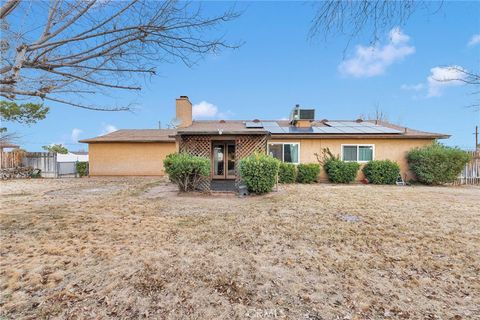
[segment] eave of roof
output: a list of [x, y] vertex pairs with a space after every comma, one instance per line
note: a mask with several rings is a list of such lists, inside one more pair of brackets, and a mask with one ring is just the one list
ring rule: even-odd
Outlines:
[[174, 138], [164, 139], [138, 139], [118, 140], [111, 139], [109, 140], [95, 140], [95, 138], [90, 139], [80, 140], [77, 142], [84, 143], [134, 143], [153, 143], [158, 142], [171, 143], [175, 143], [175, 139]]
[[84, 143], [100, 143], [113, 142], [118, 143], [139, 142], [143, 143], [164, 142], [169, 142], [174, 143], [175, 139], [170, 135], [175, 134], [176, 131], [172, 129], [123, 129], [101, 136], [93, 138], [87, 139], [79, 140], [79, 142]]

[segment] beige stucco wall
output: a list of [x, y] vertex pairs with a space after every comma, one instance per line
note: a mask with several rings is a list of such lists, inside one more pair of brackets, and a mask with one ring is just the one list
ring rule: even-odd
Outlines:
[[[89, 144], [89, 167], [91, 176], [120, 175], [163, 175], [163, 159], [169, 154], [177, 151], [178, 147], [175, 142], [157, 142], [153, 143], [93, 143]], [[270, 139], [269, 142], [295, 142], [300, 143], [300, 163], [318, 162], [315, 153], [321, 154], [323, 148], [328, 148], [336, 155], [340, 155], [342, 144], [374, 144], [374, 159], [379, 160], [388, 159], [398, 162], [401, 168], [402, 176], [407, 175], [407, 179], [413, 178], [412, 174], [408, 170], [408, 165], [406, 159], [407, 152], [413, 148], [430, 144], [434, 141], [430, 139]], [[326, 173], [322, 170], [320, 178], [327, 181]], [[363, 179], [363, 174], [359, 170], [358, 180]]]
[[[407, 152], [413, 148], [430, 144], [434, 141], [430, 139], [280, 139], [272, 139], [268, 142], [300, 142], [300, 163], [318, 163], [314, 153], [322, 154], [322, 149], [328, 147], [334, 155], [340, 155], [342, 144], [374, 144], [374, 160], [383, 160], [388, 159], [397, 162], [400, 166], [402, 176], [407, 175], [407, 179], [413, 178], [413, 175], [409, 172], [406, 158]], [[322, 169], [320, 179], [323, 180], [328, 180], [324, 171]], [[357, 179], [361, 181], [364, 177], [360, 169]]]
[[168, 154], [176, 152], [176, 146], [175, 142], [157, 142], [153, 143], [93, 143], [89, 144], [89, 170], [91, 176], [124, 175], [163, 175], [163, 161]]

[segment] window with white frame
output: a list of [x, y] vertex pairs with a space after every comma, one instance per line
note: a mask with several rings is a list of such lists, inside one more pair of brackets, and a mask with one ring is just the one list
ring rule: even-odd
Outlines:
[[366, 162], [370, 161], [374, 159], [374, 145], [342, 145], [342, 160], [345, 161]]
[[269, 143], [268, 146], [268, 154], [273, 157], [283, 162], [290, 163], [299, 164], [299, 143]]

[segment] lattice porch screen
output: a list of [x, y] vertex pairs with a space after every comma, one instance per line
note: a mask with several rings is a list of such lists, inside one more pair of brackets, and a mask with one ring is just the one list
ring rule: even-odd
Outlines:
[[[237, 136], [232, 136], [231, 140], [235, 141], [235, 167], [236, 183], [240, 182], [239, 167], [239, 161], [243, 158], [248, 156], [256, 152], [265, 153], [267, 145], [267, 135], [239, 135]], [[206, 157], [210, 159], [212, 158], [212, 141], [219, 141], [218, 136], [180, 136], [179, 147], [180, 152], [186, 152], [193, 155]], [[202, 190], [210, 190], [210, 178], [202, 183]]]

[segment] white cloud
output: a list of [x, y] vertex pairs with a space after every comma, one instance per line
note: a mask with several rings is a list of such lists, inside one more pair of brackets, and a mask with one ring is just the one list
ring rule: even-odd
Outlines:
[[79, 139], [79, 135], [83, 132], [83, 130], [76, 128], [74, 128], [71, 133], [71, 137], [70, 137], [72, 142], [77, 143]]
[[468, 46], [476, 46], [474, 45], [480, 44], [480, 34], [474, 34], [471, 38], [468, 43]]
[[360, 45], [356, 46], [356, 51], [354, 57], [346, 60], [340, 64], [339, 68], [340, 72], [346, 75], [350, 75], [356, 77], [370, 77], [380, 75], [386, 72], [387, 67], [396, 62], [402, 60], [415, 52], [415, 47], [408, 44], [410, 37], [402, 32], [400, 28], [397, 27], [392, 29], [389, 33], [389, 41], [387, 44], [383, 45], [376, 44], [368, 47]]
[[466, 75], [463, 71], [467, 71], [465, 69], [459, 66], [450, 66], [446, 67], [435, 67], [430, 70], [431, 72], [427, 79], [428, 89], [427, 97], [437, 97], [442, 95], [442, 88], [450, 86], [457, 86], [463, 84], [462, 79], [465, 79]]
[[390, 42], [395, 45], [401, 45], [405, 43], [409, 42], [410, 38], [409, 36], [403, 33], [399, 27], [397, 27], [390, 30], [389, 35]]
[[401, 85], [401, 89], [403, 90], [412, 91], [420, 91], [424, 88], [424, 84], [423, 83], [419, 83], [417, 84], [411, 85], [405, 84]]
[[105, 135], [118, 130], [114, 125], [103, 123], [102, 126], [101, 135]]
[[192, 110], [192, 116], [194, 119], [203, 118], [215, 118], [218, 114], [218, 107], [215, 105], [206, 101], [201, 101], [200, 103], [196, 104], [193, 105]]
[[217, 106], [209, 102], [205, 101], [201, 101], [201, 102], [192, 106], [192, 119], [228, 119], [235, 114], [228, 110], [223, 112], [219, 110]]

